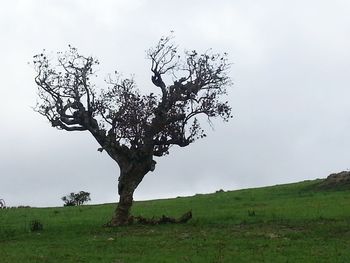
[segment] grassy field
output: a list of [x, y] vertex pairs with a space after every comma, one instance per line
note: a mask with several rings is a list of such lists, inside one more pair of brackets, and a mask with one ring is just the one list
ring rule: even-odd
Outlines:
[[[345, 189], [319, 190], [318, 185], [320, 180], [269, 187], [176, 198], [174, 199], [136, 202], [132, 214], [150, 217], [165, 215], [178, 216], [192, 208], [194, 218], [189, 223], [182, 225], [161, 225], [153, 226], [135, 225], [119, 228], [105, 228], [101, 226], [108, 221], [115, 206], [114, 204], [90, 206], [57, 208], [24, 208], [0, 210], [0, 263], [13, 262], [106, 262], [110, 263], [135, 262], [314, 262], [350, 262], [350, 190]], [[43, 225], [43, 231], [31, 231], [30, 222], [38, 219]]]

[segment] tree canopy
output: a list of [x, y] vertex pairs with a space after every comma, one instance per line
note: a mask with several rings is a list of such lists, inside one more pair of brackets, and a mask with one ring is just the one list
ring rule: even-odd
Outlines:
[[[165, 37], [160, 40], [155, 48], [148, 50], [147, 56], [151, 61], [152, 82], [162, 92], [142, 95], [137, 87], [133, 78], [124, 78], [116, 72], [114, 78], [108, 77], [106, 89], [97, 91], [95, 85], [91, 83], [91, 79], [96, 72], [96, 66], [100, 64], [97, 59], [80, 55], [76, 48], [69, 46], [69, 50], [58, 55], [58, 67], [53, 67], [52, 63], [44, 53], [35, 56], [34, 61], [37, 74], [35, 81], [39, 88], [39, 95], [40, 101], [37, 106], [37, 111], [48, 119], [54, 127], [69, 131], [89, 131], [102, 140], [102, 146], [107, 147], [111, 144], [120, 151], [128, 149], [141, 149], [145, 147], [152, 147], [154, 156], [161, 156], [168, 153], [170, 145], [186, 146], [199, 138], [206, 136], [197, 117], [201, 114], [205, 115], [209, 120], [214, 117], [220, 117], [226, 121], [231, 115], [231, 109], [227, 101], [223, 102], [219, 101], [221, 95], [226, 94], [226, 87], [231, 83], [227, 73], [229, 66], [227, 62], [227, 55], [214, 54], [210, 52], [199, 54], [195, 51], [186, 51], [184, 59], [178, 54], [178, 47], [171, 42], [171, 37]], [[168, 86], [163, 79], [166, 74], [174, 81]]]

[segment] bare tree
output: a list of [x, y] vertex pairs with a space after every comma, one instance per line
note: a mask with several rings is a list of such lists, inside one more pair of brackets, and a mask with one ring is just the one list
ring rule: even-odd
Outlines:
[[221, 102], [221, 97], [226, 94], [226, 88], [232, 84], [227, 74], [229, 67], [226, 53], [222, 55], [214, 53], [210, 50], [201, 55], [194, 51], [186, 51], [182, 56], [178, 55], [178, 48], [172, 41], [172, 37], [162, 37], [155, 47], [148, 50], [147, 56], [151, 63], [151, 82], [159, 89], [152, 93], [145, 95], [141, 94], [132, 78], [124, 78], [116, 72], [115, 76], [108, 79], [105, 89], [98, 89], [91, 83], [91, 79], [95, 74], [95, 67], [99, 64], [98, 60], [90, 56], [86, 57], [79, 54], [76, 48], [69, 46], [69, 50], [58, 54], [58, 63], [54, 64], [45, 53], [34, 56], [34, 63], [37, 74], [35, 80], [38, 87], [38, 102], [36, 111], [47, 118], [53, 126], [59, 129], [69, 131], [89, 131], [101, 147], [99, 151], [106, 151], [111, 158], [116, 161], [120, 168], [118, 191], [120, 198], [110, 225], [114, 226], [127, 224], [131, 221], [130, 210], [133, 200], [133, 193], [146, 174], [155, 169], [154, 157], [160, 157], [169, 153], [169, 148], [173, 145], [184, 147], [198, 139], [206, 136], [199, 122], [220, 116], [226, 122], [231, 116], [231, 109], [227, 101]]

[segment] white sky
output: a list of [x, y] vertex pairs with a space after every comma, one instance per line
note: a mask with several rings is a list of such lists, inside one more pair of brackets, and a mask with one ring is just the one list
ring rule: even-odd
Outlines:
[[93, 204], [117, 201], [117, 178], [120, 170], [107, 155], [97, 151], [98, 145], [88, 133], [70, 133], [53, 129], [46, 120], [30, 108], [35, 105], [36, 88], [34, 84], [34, 69], [27, 63], [43, 49], [54, 52], [65, 50], [70, 43], [83, 54], [96, 56], [101, 62], [99, 74], [102, 78], [117, 69], [127, 75], [134, 74], [139, 88], [146, 91], [151, 88], [149, 62], [145, 58], [145, 50], [154, 45], [160, 37], [174, 30], [180, 49], [214, 50], [220, 52], [228, 52], [232, 63], [231, 75], [235, 84], [229, 92], [229, 100], [233, 108], [234, 119], [228, 123], [215, 122], [215, 131], [209, 130], [209, 136], [184, 149], [173, 148], [170, 155], [159, 159], [155, 172], [149, 173], [136, 191], [135, 199], [150, 199], [210, 192], [220, 189], [230, 190], [326, 177], [329, 173], [349, 169], [350, 129], [349, 79], [350, 75], [350, 2], [346, 0], [273, 1], [241, 0], [216, 1], [104, 0], [94, 1], [90, 0], [0, 0], [0, 66], [1, 78], [0, 129], [0, 196], [10, 205], [52, 206], [63, 204], [59, 198], [70, 192], [83, 190], [91, 192]]

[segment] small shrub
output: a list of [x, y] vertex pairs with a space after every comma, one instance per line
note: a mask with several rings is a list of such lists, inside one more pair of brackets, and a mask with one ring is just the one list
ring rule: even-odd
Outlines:
[[30, 228], [31, 232], [34, 232], [43, 230], [43, 224], [38, 220], [34, 220], [30, 222]]
[[255, 216], [256, 216], [256, 214], [254, 210], [248, 210], [248, 216], [252, 216], [250, 217]]

